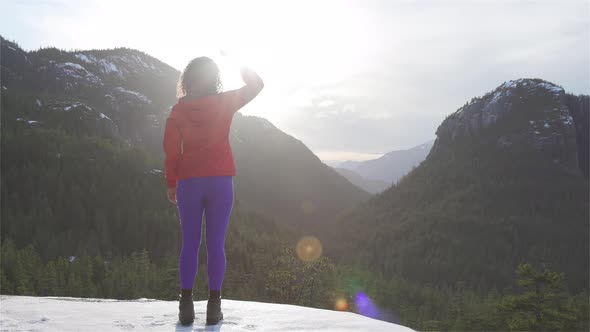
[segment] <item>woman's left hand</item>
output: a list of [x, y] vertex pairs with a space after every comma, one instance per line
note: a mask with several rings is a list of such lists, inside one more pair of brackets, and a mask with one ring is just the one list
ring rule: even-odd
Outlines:
[[167, 193], [167, 197], [168, 199], [171, 203], [176, 205], [177, 204], [176, 193], [176, 187], [172, 187], [174, 188], [168, 188]]

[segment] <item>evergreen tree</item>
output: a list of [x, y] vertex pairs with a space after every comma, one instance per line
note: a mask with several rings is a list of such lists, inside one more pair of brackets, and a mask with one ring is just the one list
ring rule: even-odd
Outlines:
[[564, 274], [550, 271], [546, 269], [542, 271], [538, 271], [529, 264], [520, 264], [516, 271], [518, 278], [517, 284], [523, 288], [523, 293], [519, 295], [510, 296], [504, 299], [500, 305], [501, 311], [505, 312], [507, 316], [507, 323], [511, 330], [534, 331], [561, 331], [570, 330], [574, 327], [575, 315], [570, 309], [565, 306], [565, 302], [566, 298], [563, 292], [564, 282]]
[[44, 296], [53, 295], [57, 289], [58, 281], [57, 273], [56, 271], [55, 264], [52, 260], [45, 265], [42, 271], [40, 278], [39, 283], [38, 295]]
[[336, 283], [335, 276], [335, 267], [327, 257], [323, 257], [311, 262], [305, 262], [299, 259], [291, 248], [285, 248], [276, 262], [274, 267], [269, 271], [265, 288], [272, 301], [277, 302], [325, 308], [332, 307], [334, 296]]

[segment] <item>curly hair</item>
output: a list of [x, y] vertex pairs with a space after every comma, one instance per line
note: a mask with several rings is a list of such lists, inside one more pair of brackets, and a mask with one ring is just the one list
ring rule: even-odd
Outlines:
[[219, 69], [216, 63], [209, 57], [202, 56], [191, 60], [182, 73], [179, 79], [177, 87], [177, 98], [181, 98], [186, 96], [195, 97], [200, 97], [217, 94], [222, 91], [222, 86]]

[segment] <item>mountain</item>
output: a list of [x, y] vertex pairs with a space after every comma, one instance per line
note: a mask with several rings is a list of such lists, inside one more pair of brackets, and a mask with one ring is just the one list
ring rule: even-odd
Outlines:
[[139, 146], [146, 149], [151, 153], [161, 153], [161, 128], [166, 116], [165, 112], [175, 100], [175, 85], [179, 75], [177, 70], [142, 52], [125, 48], [71, 52], [67, 52], [53, 48], [49, 48], [28, 52], [23, 51], [18, 45], [1, 38], [2, 61], [1, 66], [2, 90], [9, 99], [12, 94], [28, 94], [34, 112], [14, 114], [23, 121], [37, 121], [36, 125], [48, 128], [60, 128], [79, 135], [100, 136], [108, 136], [123, 141], [130, 146]]
[[358, 187], [370, 193], [377, 193], [382, 191], [391, 185], [389, 183], [381, 180], [376, 180], [368, 179], [362, 176], [356, 172], [352, 170], [344, 168], [333, 167], [334, 170], [347, 179], [352, 183]]
[[206, 301], [195, 301], [195, 322], [188, 326], [183, 326], [178, 323], [178, 302], [153, 300], [144, 298], [130, 301], [122, 301], [92, 298], [52, 297], [2, 296], [1, 328], [11, 330], [76, 331], [127, 331], [131, 330], [152, 331], [174, 330], [183, 331], [191, 331], [195, 328], [213, 331], [221, 328], [236, 331], [291, 331], [295, 330], [350, 331], [377, 331], [408, 332], [413, 330], [403, 326], [376, 320], [353, 313], [317, 309], [288, 305], [222, 299], [222, 308], [225, 318], [218, 325], [206, 327], [204, 319], [206, 308]]
[[588, 124], [588, 96], [576, 96], [566, 93], [562, 87], [540, 79], [519, 79], [507, 82], [481, 97], [474, 98], [445, 119], [436, 132], [437, 138], [428, 157], [396, 185], [377, 195], [342, 220], [340, 226], [343, 233], [335, 234], [335, 243], [346, 243], [335, 256], [349, 262], [357, 262], [388, 277], [397, 276], [413, 281], [441, 286], [473, 287], [482, 291], [509, 287], [517, 264], [525, 262], [548, 267], [565, 273], [567, 285], [572, 290], [588, 289], [589, 247], [589, 192], [587, 150]]
[[[378, 180], [386, 183], [385, 187], [379, 183], [360, 185], [360, 187], [370, 192], [374, 193], [382, 191], [397, 181], [403, 176], [410, 172], [412, 168], [418, 165], [425, 159], [433, 145], [433, 141], [430, 141], [406, 150], [398, 150], [387, 153], [379, 158], [365, 161], [347, 161], [336, 164], [335, 167], [352, 171], [359, 175], [363, 178], [369, 180]], [[354, 174], [338, 172], [354, 183], [359, 181]], [[350, 178], [344, 174], [348, 174], [352, 177]]]
[[[100, 137], [125, 146], [145, 150], [152, 159], [161, 161], [160, 166], [153, 167], [160, 172], [163, 165], [162, 141], [165, 119], [175, 100], [175, 86], [180, 73], [168, 65], [140, 51], [125, 48], [68, 52], [52, 48], [25, 52], [15, 43], [1, 39], [2, 60], [1, 69], [3, 106], [2, 121], [3, 127], [41, 129], [58, 129], [79, 137], [86, 136]], [[300, 141], [280, 131], [265, 119], [238, 115], [234, 119], [231, 136], [238, 172], [236, 180], [236, 199], [285, 224], [297, 223], [297, 228], [331, 219], [367, 199], [369, 195], [326, 166]]]
[[282, 132], [265, 119], [249, 116], [242, 116], [238, 114], [234, 120], [230, 137], [238, 170], [235, 184], [237, 196], [260, 211], [269, 211], [276, 219], [308, 225], [321, 222], [354, 207], [358, 203], [368, 198], [368, 194], [355, 186], [324, 164], [300, 141]]

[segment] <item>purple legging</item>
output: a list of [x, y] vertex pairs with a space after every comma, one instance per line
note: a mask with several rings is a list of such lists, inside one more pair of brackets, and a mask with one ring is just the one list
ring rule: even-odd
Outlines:
[[182, 247], [179, 259], [179, 270], [181, 289], [193, 289], [198, 267], [198, 254], [201, 241], [201, 229], [203, 214], [205, 212], [206, 228], [207, 265], [209, 288], [213, 290], [221, 290], [226, 266], [226, 259], [224, 249], [225, 236], [233, 204], [233, 178], [229, 176], [213, 176], [209, 177], [197, 177], [178, 180], [177, 185], [177, 202], [182, 230]]

